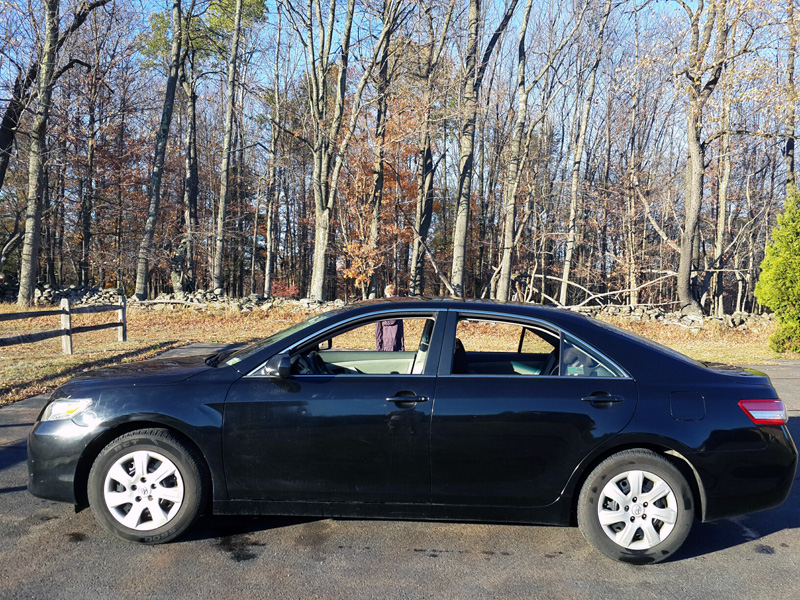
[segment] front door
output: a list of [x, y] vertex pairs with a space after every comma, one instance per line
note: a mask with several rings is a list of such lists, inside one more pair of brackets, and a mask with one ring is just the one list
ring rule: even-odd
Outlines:
[[244, 377], [232, 386], [226, 402], [224, 428], [224, 453], [228, 492], [231, 499], [421, 503], [430, 501], [430, 421], [436, 382], [437, 353], [431, 352], [435, 315], [398, 314], [392, 317], [404, 319], [404, 350], [376, 352], [376, 321], [360, 322], [345, 331], [334, 332], [293, 351], [293, 373], [289, 378]]

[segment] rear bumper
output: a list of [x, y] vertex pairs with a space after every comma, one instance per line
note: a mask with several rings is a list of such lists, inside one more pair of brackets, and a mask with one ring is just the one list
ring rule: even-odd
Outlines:
[[705, 493], [703, 520], [708, 521], [747, 514], [777, 507], [785, 501], [790, 493], [797, 469], [798, 457], [795, 445], [785, 426], [762, 427], [762, 432], [767, 442], [764, 448], [756, 450], [705, 452], [690, 458], [701, 480]]

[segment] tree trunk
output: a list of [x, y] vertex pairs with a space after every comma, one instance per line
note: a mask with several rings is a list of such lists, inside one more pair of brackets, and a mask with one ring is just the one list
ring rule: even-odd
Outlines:
[[93, 72], [89, 96], [86, 165], [80, 207], [80, 231], [81, 249], [79, 267], [80, 283], [88, 286], [90, 277], [90, 256], [92, 233], [92, 215], [95, 185], [94, 178], [94, 171], [96, 140], [96, 98], [97, 90], [96, 73]]
[[279, 7], [277, 16], [278, 20], [275, 45], [274, 64], [274, 82], [273, 109], [270, 143], [270, 157], [267, 192], [267, 201], [265, 231], [265, 254], [263, 295], [268, 298], [272, 296], [272, 288], [274, 268], [275, 226], [274, 215], [280, 195], [278, 176], [278, 153], [279, 129], [281, 121], [280, 80], [281, 34], [282, 12]]
[[[2, 189], [19, 123], [28, 101], [30, 88], [40, 75], [40, 67], [43, 63], [43, 55], [35, 58], [27, 70], [17, 76], [0, 125], [0, 189]], [[93, 10], [106, 4], [112, 0], [93, 0], [92, 2], [82, 3], [75, 13], [69, 26], [59, 35], [57, 24], [55, 33], [54, 56], [56, 57], [69, 36], [79, 28]]]
[[503, 228], [501, 262], [501, 268], [495, 298], [503, 302], [508, 301], [510, 289], [512, 258], [516, 220], [516, 200], [519, 178], [519, 172], [523, 158], [522, 153], [522, 144], [527, 116], [527, 108], [529, 93], [525, 79], [526, 61], [527, 63], [525, 40], [533, 0], [528, 0], [525, 7], [520, 28], [518, 47], [517, 94], [517, 108], [510, 146], [510, 152], [505, 184], [503, 190]]
[[38, 93], [38, 103], [30, 134], [27, 205], [25, 215], [25, 232], [22, 250], [18, 298], [17, 303], [22, 306], [29, 306], [33, 301], [37, 280], [42, 204], [42, 187], [47, 183], [43, 181], [45, 142], [45, 138], [52, 95], [53, 83], [57, 58], [57, 45], [59, 33], [59, 0], [44, 0], [45, 22], [44, 43], [39, 70]]
[[720, 158], [721, 166], [719, 178], [717, 219], [717, 226], [716, 230], [714, 263], [719, 270], [715, 275], [714, 298], [714, 314], [719, 317], [724, 316], [724, 275], [722, 270], [725, 260], [724, 254], [727, 237], [727, 202], [728, 191], [731, 175], [731, 152], [730, 133], [726, 132], [730, 129], [730, 99], [727, 92], [723, 105], [722, 126], [726, 131], [720, 141]]
[[[362, 76], [352, 96], [346, 95], [351, 33], [356, 0], [348, 0], [338, 52], [338, 72], [333, 103], [330, 102], [330, 62], [336, 6], [335, 2], [329, 3], [328, 24], [321, 23], [321, 8], [317, 0], [308, 0], [307, 13], [300, 15], [295, 7], [289, 6], [289, 10], [294, 12], [293, 21], [307, 54], [308, 65], [306, 86], [314, 132], [312, 141], [313, 169], [312, 178], [315, 212], [315, 233], [309, 297], [322, 301], [326, 296], [325, 282], [328, 269], [327, 255], [329, 248], [331, 213], [334, 207], [337, 186], [344, 158], [356, 127], [356, 120], [360, 111], [362, 95], [385, 39], [396, 25], [401, 5], [397, 2], [392, 2], [372, 54], [366, 63]], [[349, 120], [344, 128], [344, 110], [347, 103], [350, 107]], [[314, 44], [316, 32], [319, 46]], [[315, 21], [319, 32], [314, 31]], [[330, 287], [335, 290], [335, 280]]]
[[214, 258], [212, 275], [214, 292], [223, 288], [223, 265], [225, 238], [225, 222], [229, 191], [230, 164], [232, 149], [233, 116], [236, 90], [236, 69], [238, 57], [238, 50], [241, 28], [242, 0], [236, 0], [235, 16], [231, 47], [227, 69], [227, 88], [225, 118], [225, 129], [223, 143], [219, 203], [217, 215]]
[[479, 96], [484, 74], [492, 55], [497, 42], [505, 30], [519, 0], [512, 0], [500, 23], [480, 58], [478, 53], [479, 35], [481, 16], [481, 0], [470, 0], [468, 16], [468, 31], [465, 66], [462, 84], [463, 120], [459, 141], [460, 148], [458, 185], [456, 193], [456, 213], [453, 237], [453, 254], [450, 280], [457, 296], [464, 297], [464, 285], [467, 239], [471, 194], [471, 187], [474, 164], [474, 145]]
[[194, 253], [195, 237], [198, 229], [197, 203], [199, 187], [196, 120], [196, 92], [192, 81], [189, 100], [187, 108], [188, 112], [188, 140], [186, 161], [187, 171], [187, 178], [185, 184], [186, 228], [184, 236], [185, 246], [185, 264], [184, 291], [194, 290], [196, 286], [196, 279]]
[[[686, 170], [685, 215], [677, 282], [677, 288], [679, 303], [684, 314], [703, 314], [696, 291], [696, 280], [693, 274], [693, 267], [699, 258], [699, 225], [703, 194], [705, 143], [702, 139], [703, 110], [720, 79], [730, 56], [745, 52], [752, 36], [739, 48], [729, 49], [728, 36], [735, 28], [739, 13], [731, 20], [726, 13], [728, 5], [726, 0], [711, 2], [706, 6], [701, 2], [693, 12], [687, 3], [682, 5], [690, 20], [690, 50], [687, 66], [684, 73], [690, 81], [686, 88], [688, 95], [687, 136], [688, 154]], [[713, 47], [711, 58], [707, 60], [706, 53]], [[701, 18], [705, 11], [705, 22], [701, 28]], [[713, 45], [707, 42], [715, 32]]]
[[786, 125], [787, 131], [785, 154], [786, 184], [792, 186], [795, 182], [795, 130], [796, 110], [795, 106], [797, 97], [794, 80], [795, 62], [798, 40], [798, 32], [794, 17], [794, 4], [796, 0], [787, 0], [787, 19], [790, 33], [789, 48], [787, 60], [787, 84], [788, 88], [787, 109], [787, 121]]
[[[433, 183], [435, 167], [432, 154], [433, 108], [434, 75], [438, 67], [447, 32], [451, 23], [455, 0], [450, 0], [443, 25], [440, 29], [436, 45], [429, 50], [426, 56], [425, 69], [421, 74], [424, 84], [422, 102], [423, 109], [422, 128], [420, 132], [417, 154], [418, 158], [417, 172], [417, 187], [415, 217], [415, 232], [409, 269], [409, 296], [419, 296], [424, 294], [424, 248], [431, 224], [433, 208]], [[434, 19], [430, 10], [425, 11], [430, 42], [432, 45], [435, 37]]]
[[453, 253], [450, 279], [457, 296], [464, 297], [464, 272], [466, 256], [467, 231], [471, 194], [471, 185], [474, 155], [474, 140], [478, 103], [477, 99], [479, 88], [476, 84], [476, 66], [478, 59], [479, 28], [481, 15], [480, 0], [470, 0], [468, 19], [468, 32], [466, 58], [462, 88], [464, 118], [459, 139], [460, 153], [458, 167], [459, 173], [456, 194], [456, 214], [453, 235]]
[[[372, 167], [372, 182], [371, 201], [372, 215], [370, 224], [369, 245], [374, 260], [378, 261], [379, 233], [379, 228], [381, 217], [381, 206], [384, 193], [384, 165], [386, 126], [388, 110], [388, 89], [390, 84], [388, 75], [389, 57], [389, 49], [392, 29], [390, 28], [379, 51], [376, 91], [375, 144], [375, 154]], [[372, 264], [373, 272], [369, 282], [368, 297], [373, 299], [379, 297], [377, 288], [378, 280], [377, 265]], [[384, 28], [392, 16], [388, 11], [387, 0], [383, 1], [383, 14]]]
[[611, 0], [606, 0], [602, 20], [600, 24], [595, 48], [594, 59], [590, 66], [588, 87], [585, 93], [584, 101], [577, 130], [577, 135], [574, 141], [571, 174], [570, 203], [565, 256], [563, 265], [559, 301], [560, 305], [566, 305], [569, 279], [576, 238], [576, 224], [578, 199], [580, 184], [580, 169], [583, 156], [589, 117], [596, 85], [596, 77], [602, 54], [604, 43], [604, 34], [611, 8]]
[[185, 150], [185, 174], [183, 194], [184, 219], [184, 231], [179, 245], [172, 259], [172, 271], [171, 276], [174, 292], [186, 292], [195, 290], [195, 266], [194, 259], [196, 234], [198, 230], [197, 203], [199, 182], [197, 148], [196, 115], [196, 103], [197, 99], [192, 52], [189, 48], [191, 41], [188, 34], [190, 28], [193, 9], [193, 4], [187, 13], [184, 23], [183, 42], [185, 55], [181, 61], [181, 83], [186, 96], [186, 130], [184, 142]]
[[4, 112], [0, 128], [0, 189], [2, 189], [14, 143], [18, 125], [26, 104], [30, 87], [36, 79], [39, 72], [39, 63], [37, 60], [24, 74], [20, 73], [15, 80], [11, 96]]
[[181, 31], [181, 0], [173, 0], [172, 15], [172, 41], [170, 57], [170, 66], [160, 124], [157, 134], [148, 190], [148, 210], [143, 234], [138, 253], [135, 295], [140, 300], [145, 300], [148, 296], [149, 259], [158, 215], [161, 191], [161, 184], [165, 159], [168, 136], [171, 123], [174, 104], [174, 99], [180, 65], [182, 36]]
[[701, 133], [697, 117], [690, 107], [690, 113], [687, 123], [687, 143], [689, 152], [686, 169], [686, 188], [684, 229], [681, 241], [681, 251], [678, 271], [677, 288], [681, 311], [685, 314], [702, 315], [702, 310], [694, 292], [695, 288], [693, 284], [693, 264], [695, 240], [699, 221], [703, 190], [704, 168], [704, 148], [700, 138]]

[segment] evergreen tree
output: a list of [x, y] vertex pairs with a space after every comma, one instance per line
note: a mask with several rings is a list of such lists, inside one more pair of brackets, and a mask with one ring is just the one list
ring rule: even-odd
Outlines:
[[800, 208], [798, 204], [800, 193], [794, 186], [789, 186], [783, 214], [778, 217], [778, 223], [766, 248], [766, 254], [761, 266], [762, 271], [755, 289], [756, 296], [761, 304], [773, 310], [778, 320], [778, 328], [770, 339], [771, 347], [778, 352], [792, 351], [800, 353]]

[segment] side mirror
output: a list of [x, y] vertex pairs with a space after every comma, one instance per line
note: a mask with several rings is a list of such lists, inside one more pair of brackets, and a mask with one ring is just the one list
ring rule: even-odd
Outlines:
[[278, 354], [269, 359], [265, 367], [265, 374], [270, 377], [276, 377], [284, 379], [289, 377], [291, 368], [290, 357], [286, 354]]

